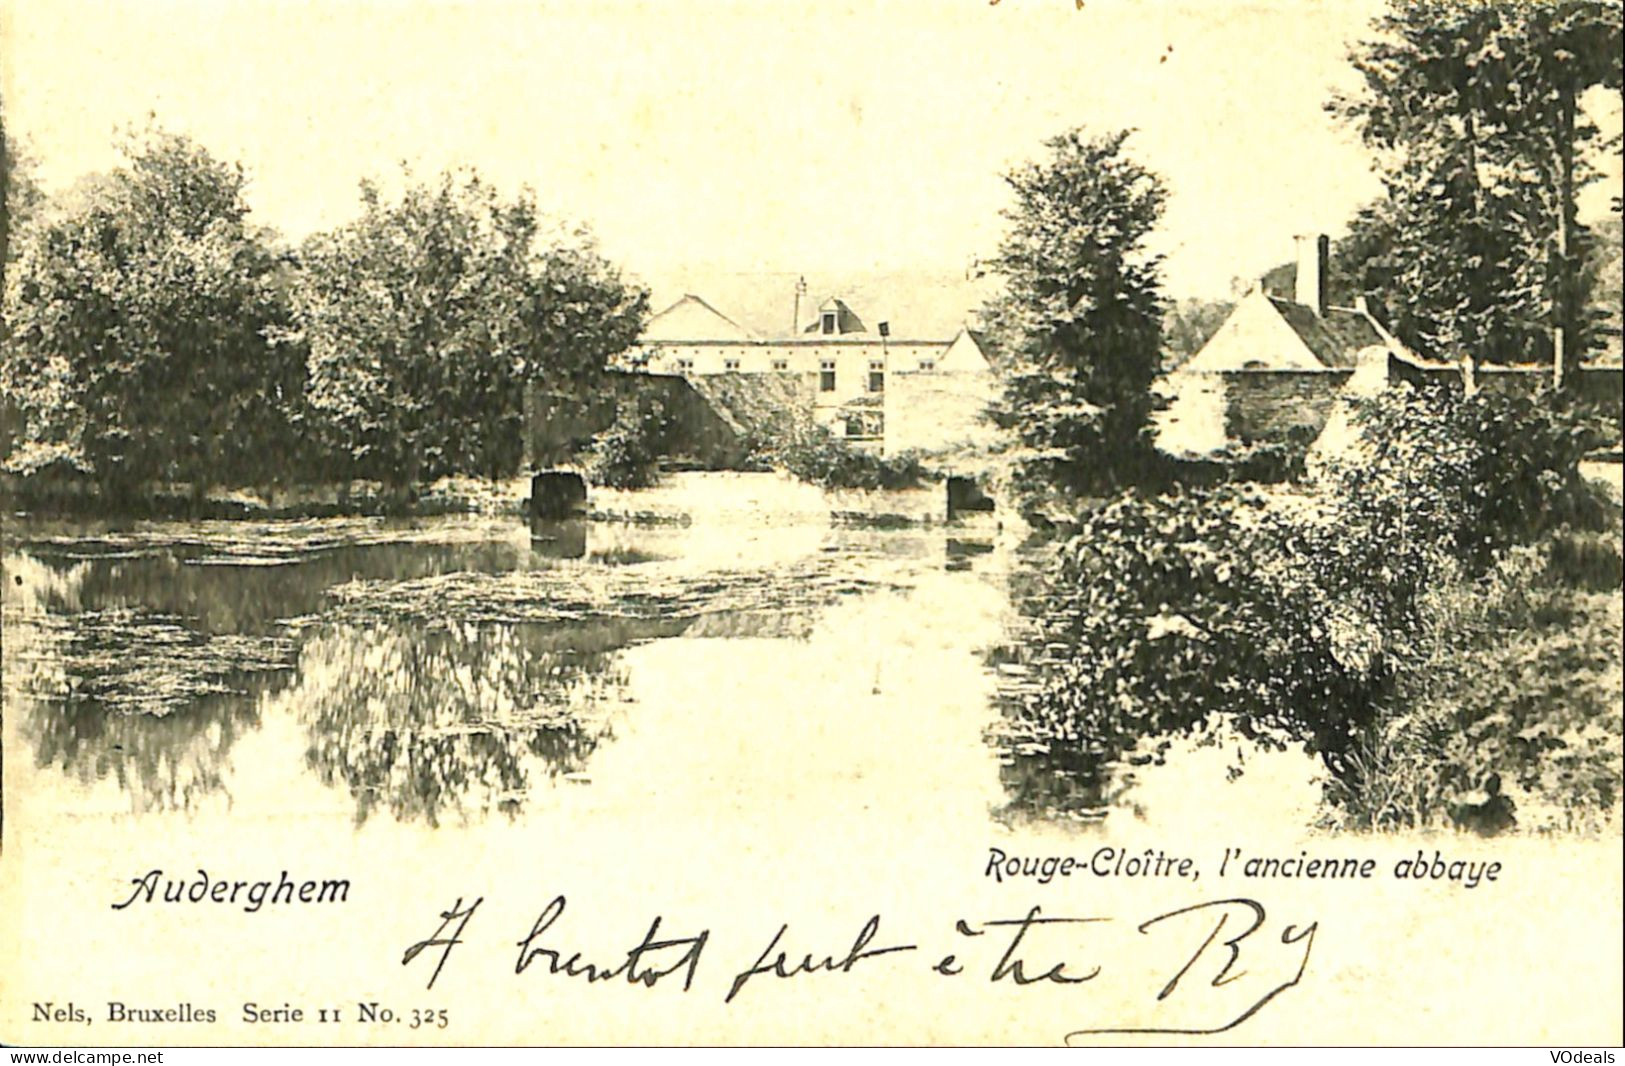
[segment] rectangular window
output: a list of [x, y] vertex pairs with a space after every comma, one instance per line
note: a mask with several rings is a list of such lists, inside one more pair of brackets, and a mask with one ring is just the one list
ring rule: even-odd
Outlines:
[[831, 359], [821, 360], [820, 367], [820, 392], [833, 392], [836, 387], [836, 376], [835, 361]]
[[693, 371], [693, 360], [688, 358], [680, 358], [676, 360], [676, 368], [678, 373], [687, 373]]
[[884, 362], [880, 360], [872, 360], [869, 365], [868, 391], [872, 393], [881, 393], [884, 389]]
[[729, 358], [724, 360], [724, 371], [738, 371], [740, 368], [740, 360], [736, 358]]
[[930, 372], [935, 370], [935, 360], [930, 358], [923, 358], [919, 360], [918, 369], [923, 372]]
[[784, 359], [774, 359], [772, 362], [772, 369], [775, 371], [784, 371], [788, 370], [788, 360]]
[[836, 330], [837, 317], [836, 312], [823, 312], [821, 322], [821, 330], [823, 334], [830, 335], [834, 334]]

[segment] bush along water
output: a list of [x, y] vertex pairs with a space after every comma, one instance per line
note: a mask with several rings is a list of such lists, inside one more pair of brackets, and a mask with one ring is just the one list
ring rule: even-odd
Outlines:
[[843, 489], [892, 490], [919, 487], [936, 476], [917, 452], [909, 451], [893, 456], [883, 456], [855, 448], [807, 415], [785, 419], [756, 435], [749, 448], [751, 461], [762, 468], [781, 470], [798, 479], [824, 488]]
[[1222, 721], [1268, 746], [1301, 745], [1327, 767], [1327, 821], [1372, 828], [1449, 824], [1482, 831], [1595, 824], [1611, 815], [1621, 783], [1619, 514], [1578, 475], [1577, 463], [1592, 442], [1584, 427], [1549, 398], [1420, 394], [1402, 387], [1358, 404], [1356, 444], [1340, 456], [1320, 456], [1301, 481], [1281, 486], [1233, 485], [1169, 494], [1125, 493], [1085, 509], [1073, 537], [1056, 545], [1028, 600], [1030, 680], [1007, 714], [1015, 746], [1100, 777], [1114, 761]]
[[641, 394], [634, 399], [621, 403], [610, 426], [595, 435], [585, 457], [586, 473], [593, 484], [614, 488], [636, 489], [649, 487], [659, 482], [660, 462], [671, 425], [671, 418], [662, 400], [653, 394]]

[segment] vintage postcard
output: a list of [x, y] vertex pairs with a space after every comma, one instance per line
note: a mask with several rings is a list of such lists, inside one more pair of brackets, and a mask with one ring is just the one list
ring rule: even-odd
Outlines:
[[12, 1045], [1539, 1045], [1565, 1057], [1622, 1041], [1621, 7], [1610, 0], [948, 0], [810, 5], [570, 0], [0, 0], [4, 306], [0, 376], [4, 677], [0, 844], [0, 1041]]

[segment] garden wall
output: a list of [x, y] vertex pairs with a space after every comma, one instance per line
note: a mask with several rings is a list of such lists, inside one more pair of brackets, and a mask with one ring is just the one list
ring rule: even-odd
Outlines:
[[660, 400], [671, 423], [655, 447], [676, 463], [718, 470], [740, 464], [747, 453], [739, 431], [681, 376], [608, 371], [570, 391], [553, 390], [540, 383], [531, 385], [525, 396], [525, 468], [533, 470], [572, 465], [589, 446], [594, 435], [611, 426], [621, 405], [651, 398]]

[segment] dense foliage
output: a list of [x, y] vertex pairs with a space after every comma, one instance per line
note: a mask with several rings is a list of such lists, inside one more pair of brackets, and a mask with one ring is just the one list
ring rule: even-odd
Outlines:
[[1591, 341], [1590, 323], [1581, 310], [1580, 274], [1586, 238], [1574, 215], [1577, 192], [1596, 176], [1586, 154], [1599, 138], [1579, 103], [1594, 86], [1617, 92], [1621, 85], [1621, 10], [1612, 0], [1397, 0], [1350, 57], [1365, 85], [1358, 95], [1334, 100], [1331, 108], [1354, 124], [1380, 160], [1387, 198], [1355, 221], [1361, 242], [1370, 245], [1401, 335], [1441, 357], [1513, 362], [1549, 357], [1559, 342], [1568, 365], [1585, 352]]
[[808, 483], [834, 489], [896, 490], [921, 486], [933, 477], [933, 471], [919, 454], [911, 451], [889, 457], [856, 448], [813, 419], [810, 414], [792, 412], [773, 419], [752, 436], [749, 445], [751, 463], [762, 468], [780, 470]]
[[984, 310], [1000, 366], [1003, 393], [991, 412], [997, 425], [1009, 432], [1018, 449], [1013, 479], [1018, 490], [1099, 491], [1142, 481], [1153, 465], [1151, 384], [1159, 368], [1162, 310], [1158, 294], [1160, 259], [1146, 250], [1145, 242], [1162, 213], [1167, 193], [1160, 178], [1124, 154], [1127, 131], [1095, 137], [1076, 129], [1047, 141], [1048, 156], [1006, 175], [1015, 203], [1004, 214], [1011, 227], [988, 268], [1003, 280], [1003, 293]]
[[94, 473], [107, 493], [118, 497], [153, 479], [193, 483], [252, 480], [262, 477], [268, 451], [290, 440], [305, 381], [304, 352], [291, 339], [290, 270], [267, 234], [249, 223], [244, 174], [183, 137], [151, 132], [125, 146], [126, 162], [21, 235], [17, 261], [8, 273], [5, 308], [10, 331], [0, 375], [6, 395], [22, 410], [23, 442], [8, 464], [23, 471], [57, 460]]
[[[1546, 397], [1536, 401], [1480, 393], [1419, 396], [1402, 387], [1362, 405], [1358, 446], [1321, 464], [1302, 485], [1269, 489], [1239, 486], [1161, 496], [1125, 494], [1080, 515], [1078, 532], [1057, 549], [1052, 573], [1034, 599], [1042, 682], [1015, 713], [1017, 734], [1039, 744], [1086, 751], [1098, 761], [1120, 757], [1137, 741], [1206, 727], [1221, 719], [1268, 743], [1301, 743], [1330, 770], [1329, 796], [1349, 820], [1365, 825], [1443, 821], [1497, 800], [1510, 813], [1513, 800], [1485, 787], [1491, 776], [1520, 798], [1607, 808], [1619, 773], [1604, 741], [1618, 742], [1618, 717], [1603, 712], [1618, 696], [1618, 597], [1598, 593], [1595, 560], [1613, 558], [1586, 530], [1604, 523], [1605, 510], [1575, 471], [1586, 433]], [[1405, 801], [1388, 797], [1397, 767], [1406, 768]], [[1619, 580], [1617, 561], [1602, 582]]]
[[658, 482], [660, 471], [659, 467], [671, 422], [670, 416], [663, 402], [656, 394], [641, 392], [621, 402], [611, 425], [595, 436], [585, 458], [587, 478], [592, 484], [618, 488], [645, 488]]
[[598, 255], [586, 232], [551, 233], [528, 195], [507, 200], [473, 174], [408, 185], [395, 200], [364, 182], [359, 219], [311, 238], [296, 256], [250, 222], [244, 173], [185, 138], [153, 130], [126, 146], [126, 166], [88, 178], [45, 210], [36, 202], [25, 159], [5, 145], [5, 175], [19, 194], [6, 222], [29, 222], [13, 239], [5, 295], [8, 336], [0, 372], [12, 473], [70, 470], [95, 478], [103, 500], [117, 504], [181, 482], [199, 494], [211, 487], [369, 478], [407, 489], [446, 475], [507, 476], [517, 471], [522, 449], [522, 396], [533, 380], [588, 397], [607, 361], [635, 342], [647, 313], [647, 296]]
[[4, 271], [9, 268], [14, 252], [11, 236], [23, 231], [38, 212], [44, 201], [44, 196], [34, 176], [34, 161], [21, 144], [5, 130], [3, 106], [0, 106], [0, 284], [4, 281]]
[[625, 282], [581, 232], [545, 241], [542, 220], [528, 195], [507, 201], [475, 174], [460, 178], [447, 174], [430, 183], [412, 183], [392, 202], [370, 183], [363, 183], [361, 218], [311, 240], [304, 249], [299, 301], [300, 319], [310, 348], [311, 404], [326, 420], [335, 443], [347, 449], [355, 472], [402, 485], [450, 474], [512, 475], [521, 458], [522, 398], [525, 384], [536, 379], [562, 389], [579, 388], [613, 356], [634, 344], [647, 313], [647, 293]]
[[1475, 575], [1489, 567], [1500, 549], [1564, 526], [1596, 524], [1600, 504], [1579, 473], [1579, 461], [1600, 442], [1601, 428], [1593, 425], [1583, 408], [1571, 408], [1547, 391], [1535, 395], [1481, 391], [1467, 398], [1452, 390], [1418, 391], [1403, 385], [1357, 402], [1354, 417], [1360, 439], [1348, 453], [1330, 455], [1316, 466], [1310, 488], [1337, 509], [1331, 522], [1346, 525], [1346, 535], [1370, 537], [1372, 552], [1382, 547], [1391, 555], [1405, 556], [1415, 545], [1440, 547]]
[[[1327, 794], [1338, 821], [1366, 829], [1448, 823], [1485, 832], [1516, 825], [1533, 830], [1566, 830], [1596, 826], [1615, 810], [1621, 789], [1621, 663], [1620, 540], [1617, 529], [1604, 535], [1564, 532], [1508, 552], [1478, 581], [1443, 583], [1426, 595], [1418, 621], [1393, 654], [1403, 663], [1371, 723], [1345, 757], [1344, 771], [1329, 782]], [[1574, 571], [1561, 561], [1577, 549], [1590, 564]]]

